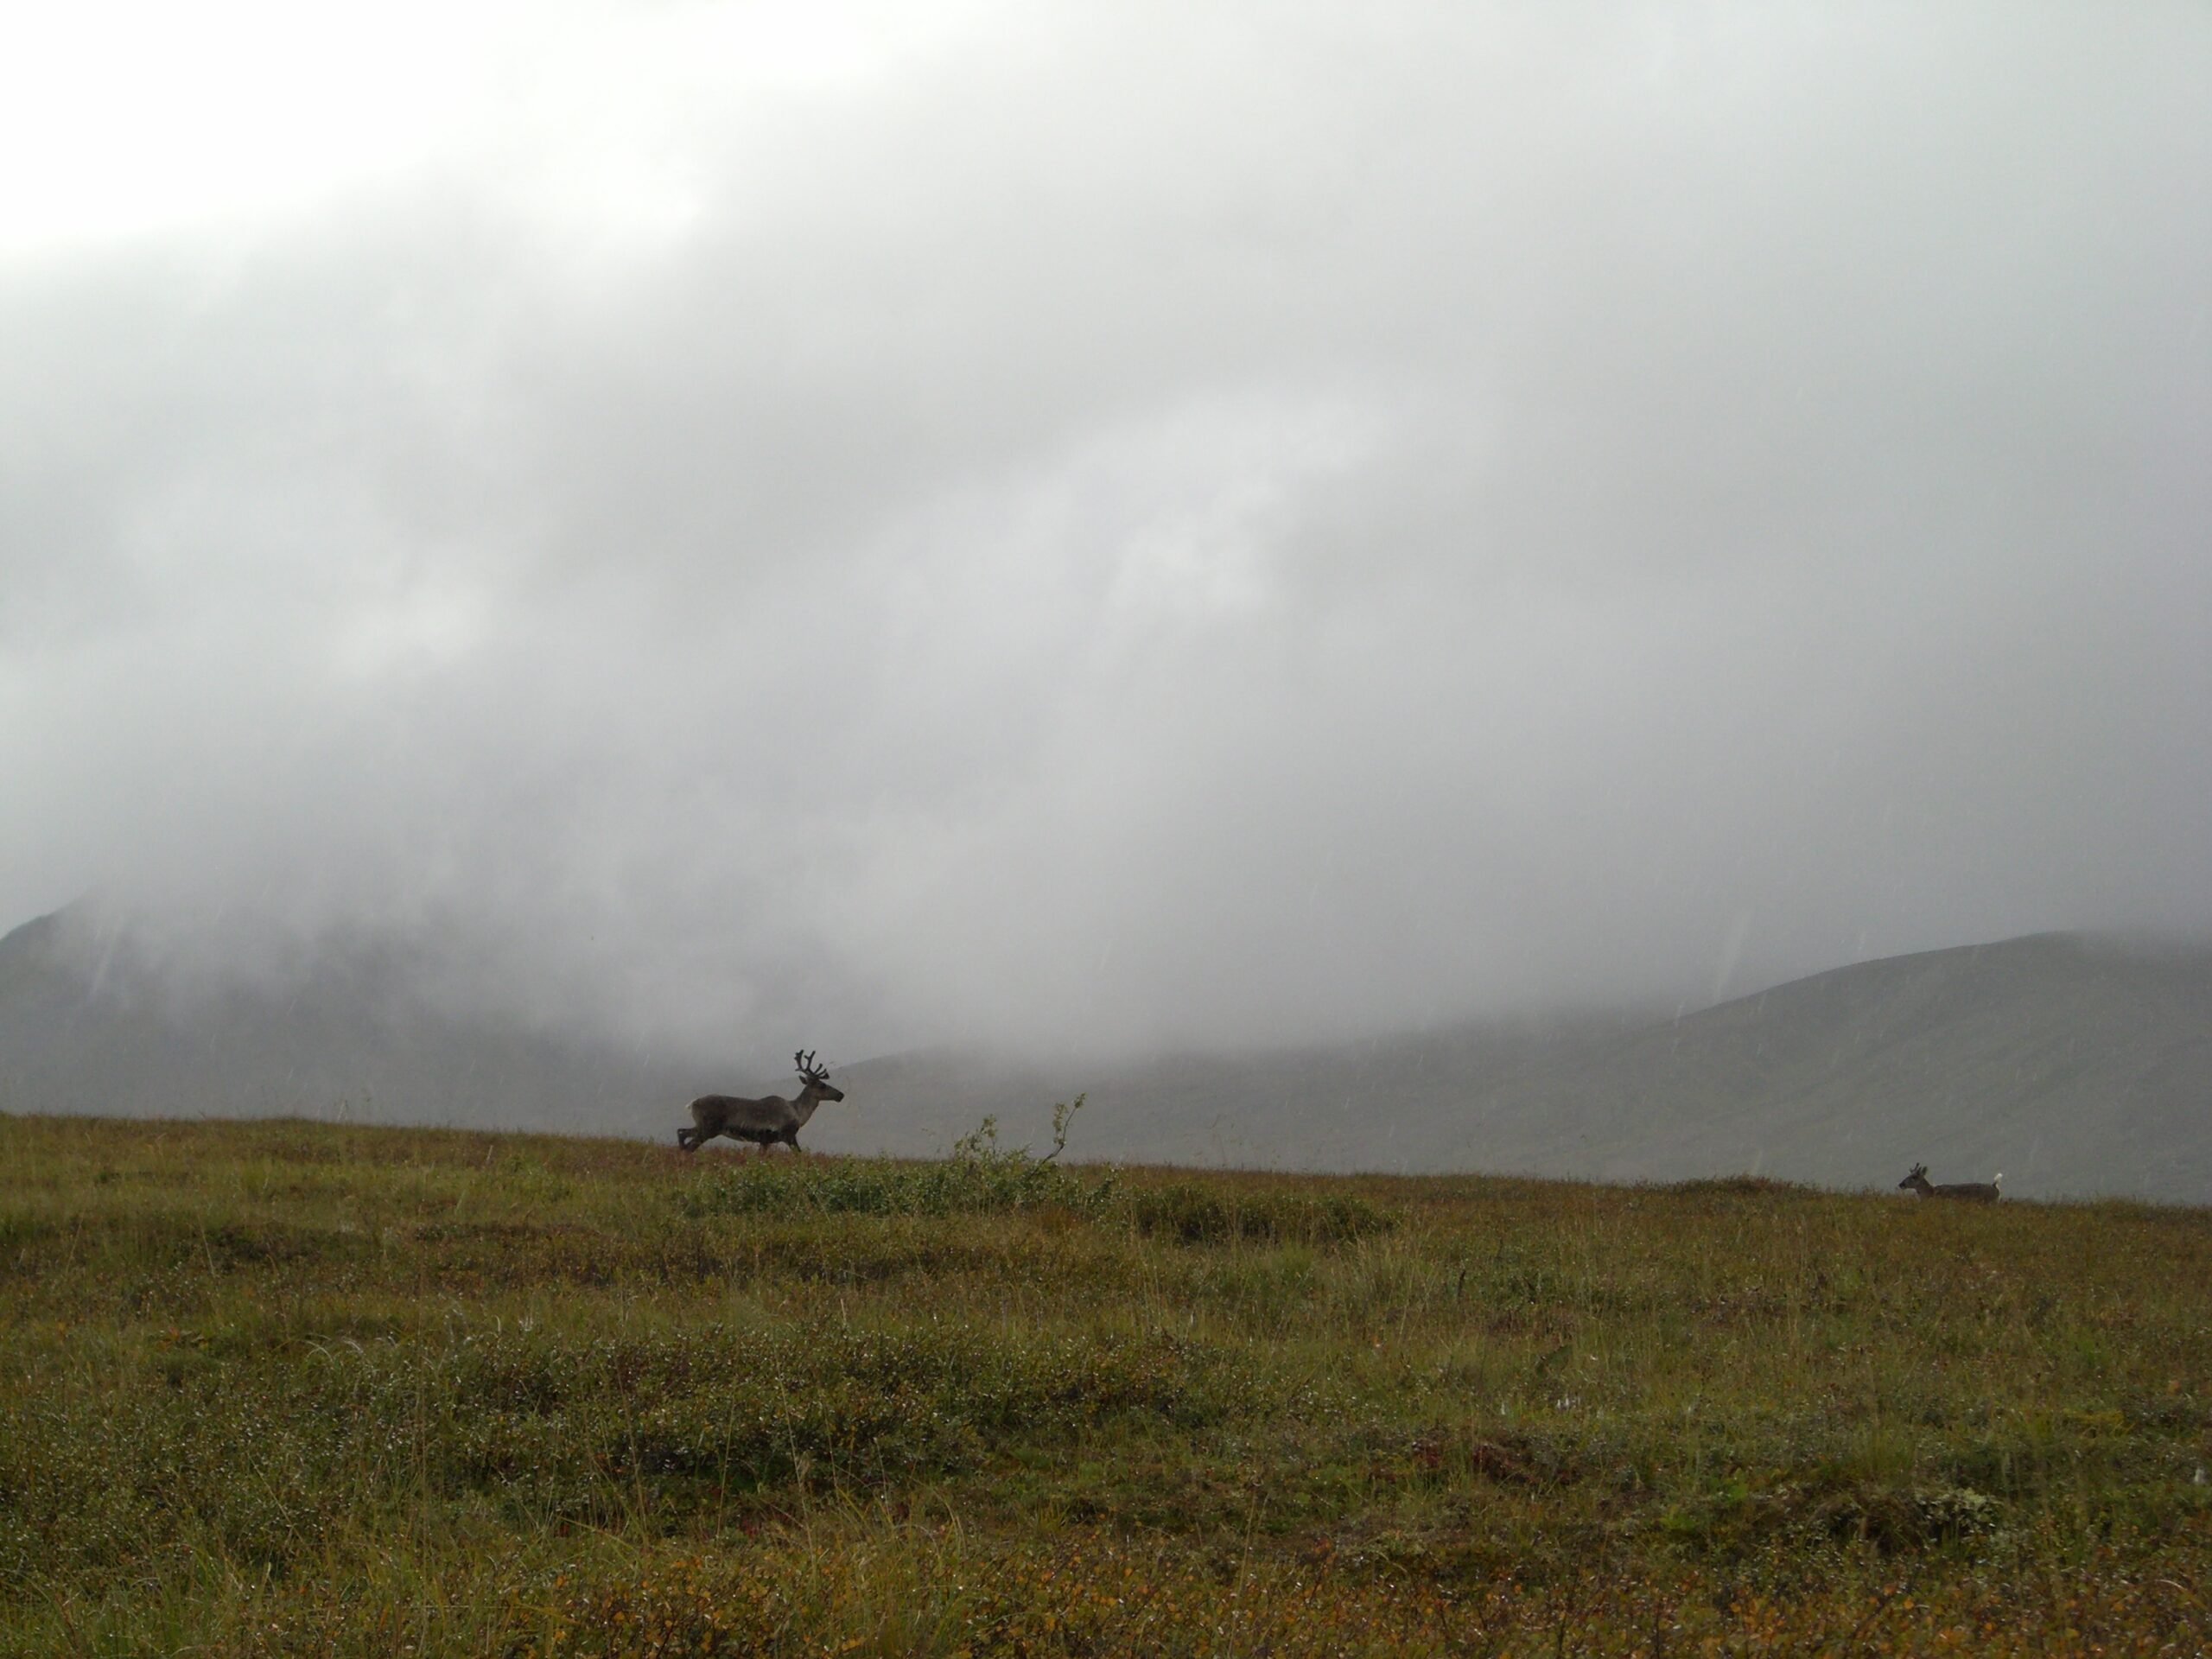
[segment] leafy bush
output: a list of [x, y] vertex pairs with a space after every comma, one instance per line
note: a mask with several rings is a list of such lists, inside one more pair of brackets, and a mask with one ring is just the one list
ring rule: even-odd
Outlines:
[[1885, 1554], [1915, 1551], [1995, 1531], [2001, 1523], [2002, 1508], [1988, 1496], [1968, 1488], [1942, 1487], [1878, 1491], [1853, 1495], [1832, 1505], [1827, 1515], [1830, 1532], [1838, 1539], [1866, 1541]]
[[995, 1120], [987, 1116], [977, 1130], [960, 1140], [949, 1160], [908, 1164], [844, 1159], [830, 1163], [757, 1155], [721, 1170], [680, 1195], [679, 1204], [692, 1217], [726, 1215], [844, 1214], [937, 1217], [957, 1214], [997, 1214], [1053, 1206], [1087, 1215], [1104, 1214], [1113, 1205], [1117, 1185], [1112, 1173], [1087, 1183], [1057, 1164], [1071, 1122], [1084, 1102], [1081, 1096], [1055, 1107], [1053, 1151], [1042, 1156], [998, 1146]]
[[935, 1163], [898, 1163], [859, 1160], [825, 1162], [762, 1155], [733, 1164], [680, 1194], [678, 1203], [693, 1217], [730, 1215], [851, 1215], [925, 1217], [1006, 1213], [1053, 1207], [1097, 1221], [1125, 1224], [1136, 1233], [1198, 1245], [1243, 1242], [1331, 1244], [1352, 1241], [1390, 1230], [1395, 1217], [1357, 1197], [1265, 1192], [1228, 1193], [1186, 1182], [1157, 1188], [1126, 1189], [1111, 1171], [1088, 1181], [1058, 1165], [1072, 1118], [1084, 1103], [1079, 1096], [1054, 1109], [1054, 1147], [1043, 1156], [1000, 1147], [993, 1117], [957, 1142], [950, 1159]]

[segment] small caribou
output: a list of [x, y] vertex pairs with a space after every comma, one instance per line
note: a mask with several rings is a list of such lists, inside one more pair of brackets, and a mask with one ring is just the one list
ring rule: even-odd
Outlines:
[[677, 1131], [680, 1147], [692, 1153], [706, 1141], [721, 1135], [765, 1147], [779, 1141], [798, 1152], [798, 1131], [807, 1123], [822, 1101], [843, 1101], [844, 1093], [829, 1083], [827, 1068], [816, 1065], [812, 1051], [795, 1053], [795, 1061], [804, 1084], [796, 1102], [772, 1096], [757, 1099], [708, 1095], [693, 1101], [690, 1109], [694, 1126]]
[[1944, 1198], [1980, 1203], [1996, 1203], [2000, 1198], [2001, 1173], [1988, 1183], [1931, 1184], [1927, 1178], [1927, 1168], [1923, 1163], [1916, 1163], [1904, 1179], [1899, 1183], [1899, 1188], [1915, 1190], [1922, 1198]]

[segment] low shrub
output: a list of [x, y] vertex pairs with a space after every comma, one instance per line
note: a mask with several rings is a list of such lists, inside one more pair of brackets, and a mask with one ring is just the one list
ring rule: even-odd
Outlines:
[[1133, 1227], [1141, 1233], [1196, 1244], [1246, 1242], [1329, 1244], [1350, 1242], [1391, 1230], [1396, 1218], [1390, 1213], [1353, 1196], [1264, 1192], [1234, 1193], [1186, 1183], [1130, 1192], [1124, 1205]]
[[926, 1217], [1007, 1213], [1052, 1208], [1092, 1220], [1124, 1224], [1136, 1233], [1196, 1245], [1235, 1243], [1335, 1244], [1387, 1231], [1395, 1224], [1394, 1215], [1351, 1195], [1262, 1192], [1226, 1192], [1190, 1183], [1142, 1188], [1127, 1187], [1111, 1170], [1089, 1180], [1058, 1165], [1070, 1122], [1084, 1101], [1081, 1097], [1055, 1108], [1053, 1150], [1041, 1156], [998, 1146], [995, 1121], [988, 1117], [942, 1162], [909, 1163], [849, 1159], [829, 1162], [759, 1154], [715, 1172], [678, 1195], [678, 1205], [691, 1217], [736, 1215], [847, 1215]]
[[1082, 1096], [1055, 1109], [1053, 1151], [1039, 1158], [1025, 1148], [1001, 1148], [992, 1117], [957, 1144], [950, 1159], [933, 1163], [905, 1163], [848, 1159], [828, 1163], [759, 1154], [716, 1172], [679, 1195], [679, 1205], [690, 1216], [836, 1214], [933, 1217], [1004, 1213], [1056, 1206], [1084, 1215], [1099, 1215], [1113, 1206], [1117, 1185], [1111, 1173], [1088, 1182], [1057, 1164], [1070, 1123], [1084, 1102]]

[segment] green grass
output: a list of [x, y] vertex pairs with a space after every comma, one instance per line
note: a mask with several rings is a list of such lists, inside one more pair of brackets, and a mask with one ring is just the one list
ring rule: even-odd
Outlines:
[[1484, 1179], [1336, 1179], [1085, 1168], [1001, 1153], [984, 1137], [946, 1165], [729, 1158], [625, 1143], [311, 1125], [0, 1118], [0, 1654], [1852, 1653], [2202, 1653], [2212, 1638], [2212, 1213], [2123, 1205], [1960, 1207], [1737, 1181], [1637, 1190]]

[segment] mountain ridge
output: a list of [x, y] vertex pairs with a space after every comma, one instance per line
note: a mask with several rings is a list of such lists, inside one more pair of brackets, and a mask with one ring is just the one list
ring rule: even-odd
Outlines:
[[[1834, 1185], [1890, 1185], [1918, 1160], [1979, 1179], [2003, 1171], [2015, 1195], [2116, 1194], [2212, 1203], [2212, 949], [2049, 933], [1844, 965], [1665, 1020], [1585, 1022], [1567, 1029], [1410, 1034], [1334, 1050], [1090, 1069], [1095, 1116], [1077, 1135], [1077, 1150], [1173, 1161], [1257, 1163], [1294, 1168], [1486, 1169], [1614, 1179], [1674, 1179], [1745, 1171]], [[873, 1095], [913, 1120], [887, 1134], [832, 1124], [820, 1139], [849, 1148], [918, 1151], [958, 1113], [1000, 1110], [1014, 1139], [1035, 1140], [1046, 1103], [1077, 1085], [1080, 1070], [984, 1065], [957, 1078], [911, 1077], [894, 1058], [844, 1070], [856, 1098]], [[1332, 1096], [1346, 1108], [1362, 1066], [1380, 1150], [1348, 1157], [1332, 1149], [1359, 1142], [1357, 1128], [1337, 1135], [1319, 1157]], [[1213, 1118], [1236, 1127], [1233, 1141], [1177, 1113], [1211, 1065]], [[1421, 1075], [1421, 1060], [1450, 1058], [1447, 1076]], [[1278, 1133], [1254, 1141], [1249, 1128], [1266, 1118]]]
[[[2101, 1195], [2212, 1204], [2212, 945], [2047, 932], [1842, 965], [1668, 1019], [1623, 1014], [1463, 1025], [1304, 1047], [1116, 1062], [1025, 1059], [941, 1047], [844, 1064], [836, 1075], [851, 1098], [817, 1115], [806, 1138], [818, 1150], [936, 1155], [991, 1115], [1009, 1142], [1042, 1145], [1053, 1102], [1088, 1093], [1071, 1150], [1077, 1157], [1320, 1170], [1483, 1170], [1619, 1180], [1667, 1179], [1747, 1172], [1835, 1185], [1888, 1185], [1923, 1160], [1943, 1179], [2005, 1175], [2008, 1196]], [[184, 988], [113, 932], [97, 938], [59, 912], [0, 937], [0, 1109], [153, 1116], [291, 1115], [671, 1136], [694, 1093], [780, 1090], [783, 1079], [665, 1057], [477, 1008], [440, 1007], [416, 990], [405, 944], [294, 954], [256, 979]]]

